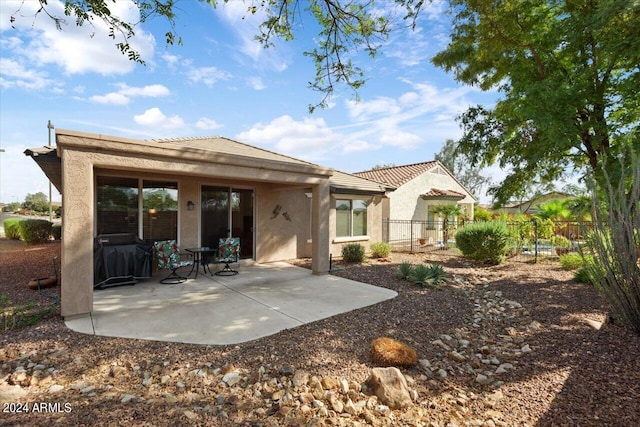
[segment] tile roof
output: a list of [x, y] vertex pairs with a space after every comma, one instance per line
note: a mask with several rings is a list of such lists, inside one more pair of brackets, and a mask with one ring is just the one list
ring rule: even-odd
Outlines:
[[265, 149], [239, 142], [225, 137], [217, 136], [212, 136], [208, 137], [199, 137], [166, 139], [155, 139], [150, 141], [158, 143], [170, 145], [174, 145], [211, 151], [213, 152], [234, 155], [291, 163], [318, 166], [318, 165], [292, 157], [284, 155]]
[[462, 199], [466, 197], [466, 195], [462, 193], [452, 190], [444, 190], [432, 188], [427, 192], [421, 195], [422, 197], [427, 198], [441, 198], [458, 199]]
[[347, 193], [355, 191], [379, 193], [385, 193], [385, 191], [395, 189], [395, 187], [391, 187], [382, 183], [370, 180], [365, 178], [335, 170], [334, 173], [330, 180], [332, 190], [337, 193]]
[[388, 184], [395, 187], [399, 187], [414, 178], [422, 174], [436, 166], [439, 163], [436, 161], [432, 161], [428, 162], [425, 162], [401, 166], [397, 166], [371, 170], [354, 173], [354, 175], [376, 181]]

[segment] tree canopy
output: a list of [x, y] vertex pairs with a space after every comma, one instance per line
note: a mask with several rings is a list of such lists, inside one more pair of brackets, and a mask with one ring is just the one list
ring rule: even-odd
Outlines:
[[490, 190], [499, 203], [506, 202], [510, 196], [533, 181], [550, 182], [560, 177], [567, 170], [584, 168], [598, 179], [604, 171], [615, 172], [618, 155], [637, 145], [640, 134], [640, 98], [637, 93], [640, 82], [640, 3], [632, 0], [580, 0], [570, 1], [490, 0], [450, 0], [455, 19], [450, 44], [433, 58], [433, 63], [454, 74], [458, 81], [488, 90], [497, 90], [504, 95], [492, 109], [477, 105], [459, 116], [464, 133], [458, 147], [478, 165], [498, 164], [510, 173], [502, 184]]
[[462, 184], [465, 188], [475, 196], [478, 197], [484, 187], [491, 184], [491, 179], [482, 175], [480, 167], [475, 166], [468, 160], [467, 156], [462, 153], [458, 150], [456, 141], [448, 138], [439, 152], [435, 154], [435, 159], [441, 162]]

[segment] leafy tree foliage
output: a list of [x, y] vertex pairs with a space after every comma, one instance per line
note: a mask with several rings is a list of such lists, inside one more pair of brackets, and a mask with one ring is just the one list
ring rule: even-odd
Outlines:
[[478, 197], [484, 187], [490, 185], [492, 181], [490, 178], [482, 175], [480, 167], [475, 166], [469, 161], [467, 156], [459, 150], [456, 141], [448, 138], [439, 152], [435, 156], [435, 160], [439, 161], [462, 183], [465, 188], [475, 196]]
[[39, 212], [43, 212], [49, 209], [48, 197], [42, 192], [39, 192], [34, 194], [30, 194], [30, 193], [25, 196], [25, 200], [23, 204], [23, 208]]
[[637, 95], [640, 79], [640, 3], [632, 0], [578, 0], [569, 2], [517, 0], [450, 0], [454, 21], [450, 44], [433, 58], [433, 63], [453, 73], [458, 81], [477, 86], [484, 90], [498, 90], [505, 96], [491, 109], [481, 106], [472, 107], [459, 118], [465, 135], [459, 142], [459, 149], [471, 158], [474, 165], [497, 164], [511, 171], [502, 184], [491, 189], [500, 204], [506, 202], [510, 196], [533, 181], [550, 182], [560, 177], [566, 169], [586, 167], [601, 183], [603, 171], [616, 172], [618, 155], [640, 139], [640, 99]]

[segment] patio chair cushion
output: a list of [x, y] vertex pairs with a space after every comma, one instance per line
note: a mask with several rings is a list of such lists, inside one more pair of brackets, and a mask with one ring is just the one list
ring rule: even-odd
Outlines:
[[157, 252], [158, 268], [163, 269], [176, 269], [182, 267], [193, 265], [193, 260], [181, 260], [181, 259], [177, 244], [175, 240], [167, 240], [155, 242], [154, 246]]

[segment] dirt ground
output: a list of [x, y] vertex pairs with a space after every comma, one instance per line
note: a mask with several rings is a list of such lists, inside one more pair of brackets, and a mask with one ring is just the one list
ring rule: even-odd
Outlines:
[[[531, 264], [510, 262], [497, 266], [482, 266], [435, 252], [428, 254], [393, 254], [388, 260], [370, 260], [360, 265], [335, 262], [333, 274], [395, 290], [397, 298], [246, 343], [229, 346], [206, 346], [89, 336], [67, 330], [57, 310], [32, 325], [14, 328], [0, 334], [0, 425], [357, 425], [492, 426], [640, 426], [640, 337], [625, 325], [607, 323], [597, 330], [587, 323], [604, 322], [608, 316], [607, 306], [592, 287], [572, 281], [572, 272], [563, 271], [557, 263]], [[386, 335], [414, 346], [422, 363], [402, 370], [416, 394], [414, 406], [406, 410], [383, 411], [371, 410], [376, 415], [327, 413], [313, 406], [306, 413], [293, 390], [294, 410], [282, 416], [282, 403], [272, 394], [256, 398], [255, 372], [272, 377], [277, 384], [285, 384], [285, 372], [303, 370], [319, 378], [341, 378], [363, 383], [372, 367], [368, 351], [372, 340]], [[59, 266], [60, 242], [31, 246], [0, 238], [0, 294], [11, 301], [10, 307], [35, 302], [36, 308], [48, 308], [53, 300], [25, 287], [29, 279], [51, 276], [54, 256]], [[435, 289], [423, 288], [397, 278], [398, 264], [404, 261], [414, 263], [441, 263], [448, 274], [447, 283]], [[221, 380], [230, 367], [244, 374], [243, 381], [231, 388]], [[497, 374], [486, 383], [478, 376], [489, 368]], [[446, 344], [461, 354], [460, 362], [453, 360]], [[45, 290], [50, 295], [60, 295], [59, 286]], [[507, 370], [498, 376], [494, 359]], [[48, 403], [48, 411], [34, 412], [33, 408]], [[29, 414], [19, 410], [31, 404]]]

